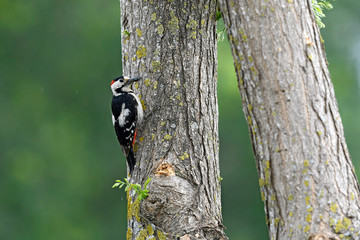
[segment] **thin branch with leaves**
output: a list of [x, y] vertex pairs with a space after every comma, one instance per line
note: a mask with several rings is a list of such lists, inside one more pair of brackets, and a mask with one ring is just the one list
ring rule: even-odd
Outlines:
[[324, 17], [325, 17], [325, 14], [323, 12], [323, 10], [329, 10], [333, 8], [333, 6], [329, 1], [325, 0], [312, 0], [312, 4], [315, 16], [316, 21], [320, 28], [324, 28], [325, 26], [321, 19]]

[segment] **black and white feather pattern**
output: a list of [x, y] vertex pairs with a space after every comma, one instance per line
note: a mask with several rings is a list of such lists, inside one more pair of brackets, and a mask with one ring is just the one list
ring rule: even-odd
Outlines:
[[112, 103], [113, 123], [118, 140], [122, 147], [123, 152], [128, 157], [130, 149], [132, 146], [132, 142], [133, 142], [138, 120], [138, 110], [137, 112], [138, 103], [136, 98], [133, 93], [123, 93], [113, 97]]

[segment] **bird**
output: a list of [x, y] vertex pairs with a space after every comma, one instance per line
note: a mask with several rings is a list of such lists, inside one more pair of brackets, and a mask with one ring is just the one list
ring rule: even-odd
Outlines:
[[126, 157], [129, 169], [130, 175], [132, 174], [136, 161], [134, 154], [133, 148], [135, 141], [137, 133], [137, 128], [141, 123], [143, 119], [143, 110], [142, 105], [139, 98], [132, 89], [132, 84], [142, 79], [141, 77], [134, 77], [132, 78], [124, 76], [121, 76], [116, 78], [111, 81], [111, 88], [113, 96], [111, 104], [112, 114], [112, 120], [116, 135], [122, 149], [122, 151]]

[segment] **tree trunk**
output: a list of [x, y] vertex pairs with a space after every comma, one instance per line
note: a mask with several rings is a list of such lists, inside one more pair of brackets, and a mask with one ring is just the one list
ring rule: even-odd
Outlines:
[[149, 197], [139, 203], [133, 191], [128, 192], [128, 224], [127, 239], [226, 239], [223, 230], [221, 210], [220, 181], [218, 150], [218, 115], [216, 90], [217, 70], [216, 25], [216, 1], [171, 1], [155, 1], [151, 0], [139, 1], [120, 0], [121, 10], [122, 44], [123, 68], [124, 75], [142, 76], [144, 80], [135, 86], [144, 106], [146, 118], [138, 131], [137, 141], [135, 145], [137, 163], [130, 182], [143, 184], [149, 176], [152, 180], [149, 185]]
[[239, 1], [219, 0], [232, 50], [241, 95], [257, 165], [262, 198], [264, 202], [270, 239], [359, 239], [360, 222], [359, 207], [359, 187], [352, 163], [346, 146], [343, 129], [319, 31], [313, 16], [311, 2], [295, 0], [283, 1], [278, 0], [262, 1], [245, 0]]

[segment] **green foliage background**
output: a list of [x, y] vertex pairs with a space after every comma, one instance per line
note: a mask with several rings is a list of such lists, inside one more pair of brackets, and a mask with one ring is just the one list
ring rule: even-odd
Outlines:
[[[10, 0], [0, 0], [0, 188], [0, 239], [55, 239], [124, 239], [126, 230], [126, 198], [124, 192], [110, 188], [116, 179], [126, 177], [125, 162], [113, 131], [110, 115], [111, 93], [109, 87], [110, 80], [121, 73], [119, 14], [118, 1], [70, 0], [56, 1], [34, 0], [30, 1]], [[241, 107], [229, 45], [226, 40], [219, 43], [219, 69], [220, 153], [222, 182], [224, 223], [230, 239], [250, 240], [267, 239], [265, 220], [253, 155]], [[360, 169], [359, 162], [360, 155], [359, 140], [360, 131], [359, 88], [356, 78], [360, 63], [360, 47], [353, 47], [360, 42], [360, 2], [356, 0], [341, 0], [333, 3], [335, 9], [325, 12], [327, 16], [323, 21], [327, 26], [322, 32], [345, 130], [348, 144], [356, 169]]]

